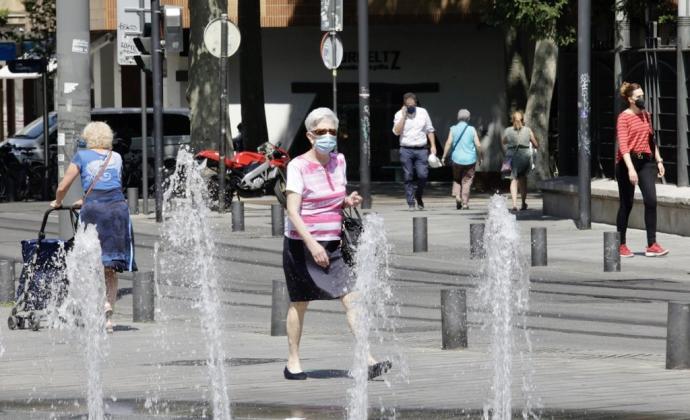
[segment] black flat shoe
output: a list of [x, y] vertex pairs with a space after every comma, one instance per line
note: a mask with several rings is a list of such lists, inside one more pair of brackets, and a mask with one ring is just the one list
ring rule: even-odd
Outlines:
[[385, 361], [379, 362], [375, 364], [368, 367], [368, 379], [371, 380], [389, 371], [392, 367], [392, 362], [387, 360]]
[[305, 380], [307, 379], [307, 375], [305, 372], [293, 373], [289, 371], [287, 367], [285, 367], [284, 370], [284, 375], [285, 379], [290, 380]]
[[456, 201], [456, 210], [461, 210], [462, 208], [462, 202], [458, 201]]

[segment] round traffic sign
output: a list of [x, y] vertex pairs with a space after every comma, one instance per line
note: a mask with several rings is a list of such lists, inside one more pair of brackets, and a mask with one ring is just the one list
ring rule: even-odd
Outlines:
[[335, 69], [339, 67], [343, 59], [343, 45], [342, 43], [336, 34], [326, 33], [322, 39], [320, 49], [321, 57], [324, 64], [328, 69]]
[[[217, 58], [221, 58], [221, 31], [223, 22], [221, 18], [216, 18], [208, 23], [204, 31], [204, 44], [209, 52]], [[236, 53], [239, 48], [241, 40], [241, 35], [237, 26], [231, 20], [224, 20], [227, 24], [227, 53], [226, 57], [229, 57]]]

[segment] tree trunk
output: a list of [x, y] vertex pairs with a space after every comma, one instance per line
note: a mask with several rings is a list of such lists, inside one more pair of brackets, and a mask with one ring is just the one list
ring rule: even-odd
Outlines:
[[505, 50], [504, 48], [506, 67], [506, 111], [509, 116], [514, 110], [524, 110], [526, 105], [529, 86], [529, 80], [527, 76], [526, 64], [527, 62], [523, 37], [515, 28], [508, 28], [505, 34]]
[[557, 70], [558, 48], [553, 39], [543, 39], [536, 42], [533, 69], [525, 113], [525, 124], [532, 129], [539, 144], [538, 153], [535, 170], [531, 172], [530, 178], [539, 180], [552, 177], [550, 166], [550, 161], [548, 135], [550, 111], [555, 84]]
[[[221, 89], [219, 77], [219, 60], [207, 51], [204, 45], [203, 37], [204, 29], [209, 22], [227, 11], [227, 0], [205, 0], [189, 2], [190, 21], [189, 74], [189, 81], [186, 93], [191, 115], [191, 147], [196, 151], [208, 148], [218, 150], [220, 133], [220, 98], [219, 93]], [[232, 141], [228, 141], [227, 148], [228, 153], [232, 152]]]
[[267, 130], [264, 96], [262, 50], [261, 21], [260, 22], [261, 9], [260, 2], [255, 0], [238, 0], [238, 22], [240, 31], [242, 35], [242, 41], [239, 52], [240, 58], [240, 93], [242, 122], [244, 131], [244, 146], [246, 150], [254, 150], [261, 144], [269, 140]]

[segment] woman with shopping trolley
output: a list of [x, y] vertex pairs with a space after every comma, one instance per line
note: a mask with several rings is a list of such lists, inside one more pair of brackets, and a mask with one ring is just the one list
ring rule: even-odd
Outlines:
[[106, 318], [106, 332], [113, 333], [112, 314], [117, 297], [118, 283], [117, 273], [125, 271], [137, 271], [134, 256], [133, 232], [127, 203], [122, 192], [122, 157], [112, 150], [113, 132], [107, 124], [102, 122], [91, 122], [83, 128], [82, 136], [86, 143], [86, 149], [79, 150], [75, 155], [57, 189], [56, 198], [50, 205], [54, 208], [61, 207], [66, 194], [73, 182], [79, 176], [85, 195], [72, 206], [81, 208], [79, 219], [82, 224], [95, 224], [101, 245], [102, 259], [105, 274], [106, 300], [104, 307]]

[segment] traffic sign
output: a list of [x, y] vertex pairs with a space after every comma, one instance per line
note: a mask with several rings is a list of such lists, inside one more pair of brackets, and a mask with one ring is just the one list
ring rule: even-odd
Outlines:
[[321, 31], [326, 32], [339, 31], [343, 31], [343, 0], [321, 0], [320, 17], [321, 27]]
[[[204, 31], [204, 44], [209, 52], [214, 56], [221, 59], [221, 36], [222, 18], [216, 18], [208, 23]], [[235, 54], [239, 48], [241, 40], [241, 35], [237, 26], [231, 20], [226, 20], [227, 26], [227, 58]]]
[[[342, 43], [336, 34], [325, 33], [322, 39], [320, 48], [320, 52], [322, 60], [327, 69], [335, 69], [339, 67], [343, 60], [344, 50]], [[333, 51], [334, 45], [335, 47], [335, 51]], [[335, 63], [333, 62], [335, 57]]]
[[[150, 22], [150, 14], [143, 11], [134, 12], [134, 9], [138, 9], [140, 5], [139, 0], [117, 0], [117, 56], [119, 65], [136, 65], [134, 58], [139, 53], [133, 41], [133, 37], [142, 32], [139, 13], [144, 13], [146, 22]], [[150, 0], [146, 0], [144, 9], [150, 9]]]

